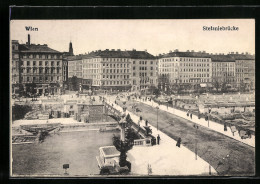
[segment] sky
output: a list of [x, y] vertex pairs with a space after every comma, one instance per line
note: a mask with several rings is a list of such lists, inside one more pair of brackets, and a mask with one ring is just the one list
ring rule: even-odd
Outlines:
[[[113, 49], [130, 50], [134, 49], [139, 50], [145, 50], [154, 55], [162, 54], [177, 49], [180, 51], [194, 50], [195, 51], [205, 51], [209, 53], [215, 53], [244, 52], [255, 53], [255, 19], [164, 19], [127, 19], [107, 20], [103, 19], [95, 20], [91, 20], [12, 20], [10, 24], [10, 40], [19, 40], [19, 43], [27, 43], [27, 34], [31, 34], [31, 43], [38, 44], [46, 44], [51, 48], [63, 52], [68, 52], [69, 48], [69, 42], [71, 41], [73, 45], [74, 54], [84, 54], [96, 50]], [[238, 31], [204, 31], [202, 26], [235, 26], [239, 28]], [[38, 29], [38, 31], [26, 31], [25, 26], [31, 26]]]

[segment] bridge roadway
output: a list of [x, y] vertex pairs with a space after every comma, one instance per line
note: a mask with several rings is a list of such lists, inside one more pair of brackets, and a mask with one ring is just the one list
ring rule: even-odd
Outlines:
[[[163, 110], [159, 109], [158, 112], [159, 125], [159, 129], [176, 141], [180, 137], [181, 137], [183, 145], [193, 152], [195, 152], [197, 144], [197, 152], [200, 157], [206, 161], [215, 168], [220, 175], [253, 175], [255, 172], [255, 148], [248, 145], [226, 136], [208, 128], [203, 126], [198, 125], [198, 129], [194, 128], [194, 123], [188, 120], [167, 112]], [[138, 116], [142, 115], [141, 116], [149, 121], [149, 125], [156, 127], [157, 125], [157, 109], [146, 104], [135, 101], [130, 101], [126, 103], [126, 107], [130, 107], [136, 104], [141, 111]], [[135, 114], [137, 114], [133, 109], [129, 108], [127, 110]], [[115, 98], [110, 96], [109, 100], [114, 103]], [[117, 101], [120, 106], [124, 106], [121, 101]], [[228, 159], [222, 159], [227, 157], [228, 154]], [[222, 164], [218, 166], [221, 161]]]
[[[114, 107], [108, 103], [105, 102], [104, 104], [107, 114], [108, 115], [119, 116], [121, 115], [121, 111]], [[146, 135], [146, 131], [143, 127], [136, 125], [138, 124], [133, 123], [132, 128], [141, 135], [142, 138], [148, 137]]]

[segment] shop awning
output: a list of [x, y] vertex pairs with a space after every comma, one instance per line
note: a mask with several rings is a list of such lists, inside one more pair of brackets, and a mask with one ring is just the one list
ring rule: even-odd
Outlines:
[[200, 87], [206, 87], [207, 85], [208, 84], [202, 83], [201, 82]]

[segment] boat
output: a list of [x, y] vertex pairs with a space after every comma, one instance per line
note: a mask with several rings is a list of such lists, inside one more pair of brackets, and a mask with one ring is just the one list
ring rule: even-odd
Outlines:
[[99, 131], [102, 132], [110, 132], [113, 131], [111, 132], [118, 131], [121, 129], [117, 126], [119, 125], [107, 125], [109, 126], [101, 127], [100, 127]]
[[38, 134], [40, 132], [47, 132], [47, 133], [51, 131], [55, 130], [55, 129], [60, 127], [61, 123], [50, 123], [46, 124], [40, 124], [24, 125], [20, 125], [21, 128], [26, 131], [34, 134]]

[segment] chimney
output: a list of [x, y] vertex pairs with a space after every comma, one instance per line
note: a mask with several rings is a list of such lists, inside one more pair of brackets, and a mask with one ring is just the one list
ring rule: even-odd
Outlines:
[[237, 51], [236, 54], [239, 54]]
[[189, 52], [189, 50], [186, 51]]
[[30, 45], [30, 34], [28, 34], [28, 45]]

